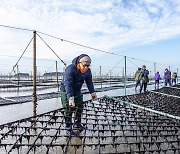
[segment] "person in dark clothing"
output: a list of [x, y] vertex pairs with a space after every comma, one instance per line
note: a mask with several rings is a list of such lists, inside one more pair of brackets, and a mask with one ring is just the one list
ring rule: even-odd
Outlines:
[[[158, 71], [155, 75], [155, 88], [159, 89], [159, 85], [160, 75]], [[157, 88], [156, 86], [157, 84]]]
[[172, 75], [172, 86], [174, 82], [175, 85], [176, 83], [177, 77], [177, 73], [175, 71]]
[[[62, 81], [60, 85], [60, 92], [62, 105], [65, 109], [64, 115], [65, 117], [65, 123], [66, 133], [71, 136], [77, 136], [77, 135], [73, 130], [72, 128], [79, 129], [82, 130], [86, 128], [81, 124], [81, 117], [83, 110], [83, 96], [81, 92], [81, 89], [84, 82], [85, 81], [92, 98], [92, 100], [96, 100], [97, 98], [92, 80], [92, 74], [90, 68], [91, 60], [89, 56], [85, 54], [81, 54], [72, 61], [72, 65], [71, 63], [65, 70]], [[75, 111], [74, 115], [75, 121], [74, 125], [72, 123], [72, 115]]]
[[170, 87], [171, 85], [171, 71], [168, 70], [168, 68], [165, 68], [164, 77], [165, 82], [165, 86], [167, 86], [168, 83]]
[[140, 83], [141, 83], [140, 88], [140, 94], [142, 92], [143, 86], [144, 88], [144, 92], [146, 92], [147, 84], [149, 81], [148, 74], [149, 76], [149, 72], [150, 71], [146, 70], [146, 66], [144, 64], [141, 69], [141, 73], [139, 77]]

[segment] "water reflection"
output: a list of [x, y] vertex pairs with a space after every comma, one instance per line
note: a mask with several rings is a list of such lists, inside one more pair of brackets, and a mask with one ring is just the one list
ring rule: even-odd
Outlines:
[[[13, 121], [24, 118], [31, 117], [33, 114], [33, 107], [32, 102], [26, 102], [28, 103], [10, 105], [6, 106], [0, 106], [0, 124], [1, 124]], [[38, 106], [37, 106], [36, 110], [36, 114], [39, 114], [54, 110], [58, 109], [62, 107], [61, 105], [60, 98], [53, 98], [51, 99], [41, 100], [37, 101]], [[97, 93], [98, 97], [103, 97], [104, 95], [113, 96], [120, 96], [124, 95], [124, 90], [123, 88], [121, 89], [111, 90]], [[14, 93], [8, 92], [0, 93], [1, 96], [5, 97], [10, 96], [17, 95], [17, 94], [21, 96], [26, 95], [32, 95], [32, 91], [30, 92], [24, 92], [24, 93], [20, 91], [18, 94], [18, 92]], [[130, 88], [127, 88], [127, 95], [137, 93], [139, 92], [139, 90], [137, 91], [134, 90], [134, 87]], [[52, 88], [50, 89], [43, 90], [41, 91], [37, 91], [38, 94], [43, 93], [56, 91], [58, 89], [56, 88]], [[91, 98], [89, 94], [84, 94], [83, 97], [83, 101], [87, 100]], [[149, 90], [154, 89], [154, 85], [148, 85], [147, 89]], [[163, 86], [161, 85], [160, 85], [161, 87]]]
[[[66, 142], [67, 140], [67, 145], [68, 145], [65, 150], [65, 153], [72, 154], [74, 154], [76, 150], [76, 154], [82, 154], [83, 153], [83, 149], [81, 145], [82, 145], [82, 139], [78, 137], [69, 137], [71, 138], [67, 138]], [[79, 135], [77, 136], [80, 136], [80, 132], [78, 131], [75, 132]], [[76, 145], [78, 146], [73, 146]]]

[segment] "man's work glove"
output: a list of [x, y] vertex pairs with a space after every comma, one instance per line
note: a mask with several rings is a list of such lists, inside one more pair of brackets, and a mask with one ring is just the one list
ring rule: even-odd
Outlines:
[[69, 100], [69, 106], [71, 107], [75, 107], [74, 97], [70, 97]]
[[98, 99], [96, 93], [94, 92], [95, 93], [91, 93], [91, 97], [93, 101], [97, 100]]

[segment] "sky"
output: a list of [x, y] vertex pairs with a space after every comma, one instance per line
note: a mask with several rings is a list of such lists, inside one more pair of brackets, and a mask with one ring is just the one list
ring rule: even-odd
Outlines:
[[[47, 72], [49, 67], [54, 65], [54, 61], [58, 59], [51, 50], [55, 51], [57, 54], [65, 63], [70, 64], [72, 59], [82, 53], [88, 54], [92, 60], [92, 69], [97, 75], [99, 71], [99, 66], [103, 67], [103, 72], [109, 73], [115, 72], [122, 73], [125, 61], [125, 56], [127, 56], [127, 64], [128, 70], [132, 72], [144, 64], [153, 72], [154, 67], [154, 63], [156, 63], [157, 70], [161, 71], [165, 68], [170, 66], [173, 72], [180, 69], [180, 9], [180, 0], [12, 0], [0, 0], [0, 62], [0, 72], [7, 72], [9, 73], [29, 43], [33, 36], [33, 30], [37, 30], [37, 49], [38, 67]], [[31, 42], [19, 63], [22, 72], [31, 67], [32, 63], [28, 58], [32, 59], [33, 46]], [[75, 43], [97, 49], [99, 50], [94, 50], [73, 44]], [[24, 30], [9, 28], [3, 26], [7, 26], [28, 29]], [[50, 49], [43, 43], [42, 39], [52, 48]], [[58, 61], [60, 66], [64, 64]]]

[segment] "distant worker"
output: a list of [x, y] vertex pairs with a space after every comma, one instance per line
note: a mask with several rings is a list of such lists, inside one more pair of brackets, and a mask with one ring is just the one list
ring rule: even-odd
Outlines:
[[[65, 117], [65, 123], [66, 133], [71, 136], [77, 136], [77, 135], [73, 130], [73, 129], [77, 129], [82, 130], [86, 128], [81, 123], [81, 117], [83, 110], [83, 96], [81, 92], [81, 89], [84, 82], [85, 81], [92, 98], [92, 100], [97, 100], [97, 96], [95, 92], [94, 87], [92, 80], [92, 74], [90, 68], [91, 60], [89, 56], [85, 54], [81, 54], [73, 60], [71, 64], [67, 67], [63, 75], [63, 78], [60, 87], [60, 92], [62, 105], [65, 109], [64, 115]], [[73, 126], [72, 122], [72, 115], [74, 111], [75, 122]]]
[[[158, 71], [155, 75], [155, 90], [156, 88], [159, 89], [159, 85], [160, 75]], [[157, 86], [156, 87], [156, 85], [157, 85]]]
[[142, 92], [143, 86], [144, 88], [144, 92], [146, 92], [147, 86], [148, 81], [149, 83], [149, 77], [148, 79], [149, 72], [150, 71], [146, 70], [146, 66], [144, 64], [141, 69], [141, 73], [139, 77], [140, 83], [140, 94]]
[[134, 76], [135, 78], [136, 83], [135, 88], [136, 91], [138, 85], [140, 85], [140, 82], [139, 77], [141, 73], [141, 68], [139, 67]]
[[175, 71], [172, 75], [172, 86], [174, 82], [175, 85], [176, 83], [177, 77], [177, 73]]
[[165, 82], [165, 86], [167, 86], [168, 83], [170, 87], [171, 85], [171, 71], [168, 70], [168, 68], [165, 68], [164, 77]]

